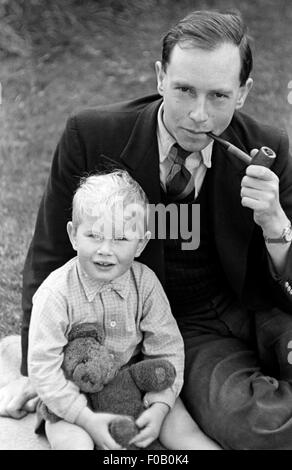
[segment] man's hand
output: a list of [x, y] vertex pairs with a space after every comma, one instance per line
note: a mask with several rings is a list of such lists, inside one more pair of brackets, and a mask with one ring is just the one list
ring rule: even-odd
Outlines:
[[119, 416], [115, 414], [94, 412], [86, 407], [79, 414], [76, 420], [76, 424], [80, 426], [87, 431], [95, 443], [97, 445], [104, 450], [122, 450], [122, 447], [114, 440], [110, 434], [109, 430], [109, 426], [111, 422]]
[[262, 228], [264, 235], [270, 238], [279, 237], [287, 224], [288, 220], [281, 206], [279, 198], [279, 179], [275, 173], [269, 169], [258, 165], [249, 165], [246, 170], [246, 175], [243, 177], [241, 185], [241, 192], [242, 204], [244, 207], [248, 207], [254, 211], [254, 221]]
[[5, 416], [14, 418], [19, 419], [25, 416], [27, 413], [35, 411], [36, 405], [38, 398], [36, 393], [32, 386], [28, 377], [21, 376], [0, 389], [0, 416]]
[[142, 413], [136, 421], [136, 425], [140, 428], [143, 428], [135, 438], [130, 441], [130, 444], [134, 444], [138, 447], [144, 448], [151, 444], [155, 439], [159, 436], [162, 424], [166, 416], [169, 411], [169, 406], [166, 404], [158, 402], [160, 403], [154, 403], [147, 409]]

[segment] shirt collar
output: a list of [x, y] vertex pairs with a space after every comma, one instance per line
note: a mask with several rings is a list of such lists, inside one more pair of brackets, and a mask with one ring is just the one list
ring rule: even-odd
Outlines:
[[[168, 131], [163, 121], [163, 102], [159, 108], [157, 118], [157, 133], [159, 153], [160, 163], [163, 163], [169, 155], [174, 144], [176, 144], [176, 141]], [[208, 168], [211, 168], [212, 163], [211, 161], [213, 145], [213, 139], [201, 152], [204, 165]]]
[[103, 292], [114, 290], [122, 298], [126, 299], [129, 289], [130, 271], [129, 269], [122, 275], [112, 281], [107, 282], [105, 281], [98, 281], [91, 278], [87, 275], [81, 267], [78, 258], [77, 260], [77, 274], [83, 287], [86, 296], [88, 301], [92, 302], [97, 294], [101, 294]]

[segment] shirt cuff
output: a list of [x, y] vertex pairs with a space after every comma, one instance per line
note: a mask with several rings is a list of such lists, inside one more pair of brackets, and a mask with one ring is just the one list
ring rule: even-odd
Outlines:
[[273, 265], [273, 263], [270, 255], [267, 251], [267, 261], [269, 272], [271, 276], [275, 281], [280, 281], [278, 280], [290, 278], [291, 274], [291, 269], [292, 249], [292, 242], [287, 253], [285, 264], [285, 265], [280, 275]]
[[87, 407], [87, 400], [85, 396], [86, 395], [80, 394], [70, 407], [63, 415], [63, 419], [70, 423], [74, 424], [78, 416], [82, 410], [86, 407]]

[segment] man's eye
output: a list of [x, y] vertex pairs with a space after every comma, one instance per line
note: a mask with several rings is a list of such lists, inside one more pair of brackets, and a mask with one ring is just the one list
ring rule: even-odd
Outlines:
[[190, 92], [190, 88], [188, 87], [178, 87], [178, 90], [182, 92], [183, 93], [185, 93]]
[[228, 97], [228, 96], [222, 93], [218, 92], [217, 91], [214, 95], [216, 99], [221, 100], [227, 99]]

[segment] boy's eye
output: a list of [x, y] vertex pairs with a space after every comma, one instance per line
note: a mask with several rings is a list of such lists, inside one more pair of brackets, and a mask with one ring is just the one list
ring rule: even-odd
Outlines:
[[92, 238], [96, 240], [101, 240], [103, 238], [101, 234], [94, 233], [90, 232], [88, 235], [88, 237]]
[[114, 240], [117, 241], [125, 241], [128, 239], [124, 236], [117, 236], [119, 237], [115, 237]]

